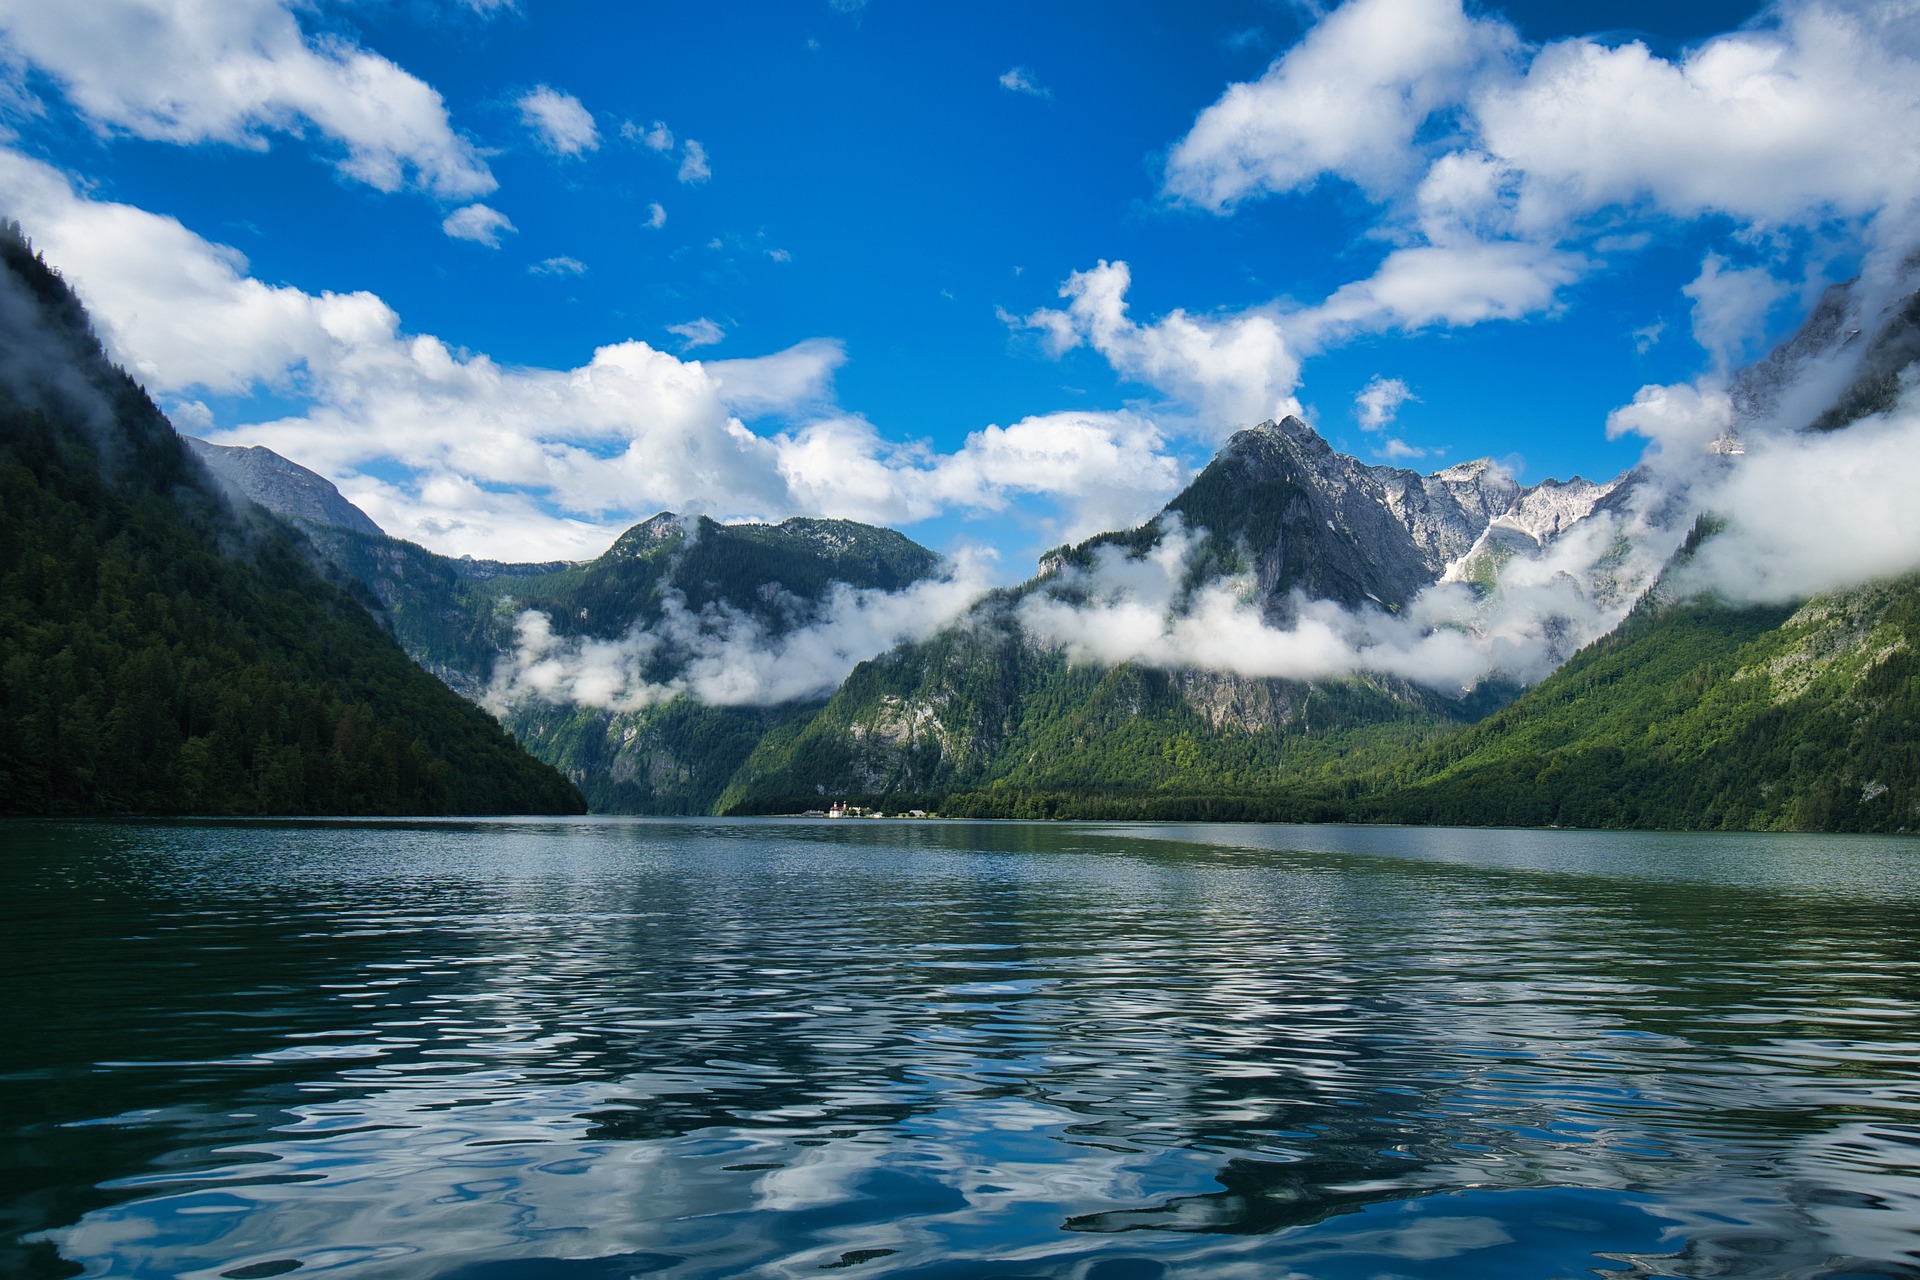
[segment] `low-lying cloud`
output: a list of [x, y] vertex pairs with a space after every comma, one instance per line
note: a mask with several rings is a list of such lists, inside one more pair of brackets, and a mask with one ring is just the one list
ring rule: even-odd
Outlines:
[[679, 594], [669, 594], [659, 620], [612, 639], [555, 635], [550, 617], [539, 610], [524, 610], [515, 621], [515, 650], [501, 657], [482, 703], [498, 714], [529, 700], [631, 712], [686, 696], [713, 706], [768, 706], [829, 695], [858, 664], [902, 642], [923, 639], [959, 617], [988, 589], [983, 563], [967, 555], [951, 563], [949, 575], [892, 592], [837, 583], [806, 624], [781, 631], [763, 617], [723, 603], [692, 611]]
[[[1162, 669], [1196, 668], [1260, 678], [1319, 680], [1368, 673], [1402, 677], [1456, 696], [1493, 675], [1531, 684], [1544, 676], [1578, 648], [1615, 627], [1686, 530], [1662, 530], [1632, 506], [1621, 512], [1598, 512], [1536, 557], [1517, 557], [1504, 565], [1494, 589], [1485, 594], [1462, 582], [1443, 582], [1424, 590], [1398, 614], [1375, 608], [1355, 609], [1297, 594], [1289, 603], [1286, 623], [1274, 622], [1246, 576], [1217, 579], [1188, 594], [1184, 586], [1199, 537], [1174, 522], [1151, 552], [1136, 559], [1117, 546], [1100, 548], [1090, 568], [1069, 567], [1017, 608], [1018, 620], [1038, 641], [1065, 649], [1072, 658], [1111, 666], [1131, 662]], [[1608, 556], [1628, 536], [1637, 543], [1629, 555], [1609, 563]]]
[[[1897, 406], [1831, 433], [1805, 430], [1806, 405], [1827, 403], [1848, 362], [1814, 358], [1801, 372], [1803, 381], [1778, 388], [1778, 403], [1798, 407], [1802, 414], [1738, 422], [1730, 394], [1715, 382], [1646, 388], [1608, 424], [1613, 434], [1632, 432], [1650, 440], [1646, 457], [1607, 501], [1536, 551], [1523, 549], [1467, 582], [1445, 580], [1423, 591], [1398, 613], [1295, 596], [1284, 611], [1268, 611], [1249, 578], [1222, 578], [1190, 591], [1188, 571], [1199, 537], [1174, 522], [1151, 552], [1136, 558], [1117, 546], [1100, 547], [1090, 568], [1067, 567], [1017, 608], [1017, 621], [1037, 639], [1083, 661], [1309, 680], [1373, 673], [1401, 677], [1455, 695], [1492, 676], [1537, 683], [1579, 648], [1613, 630], [1656, 580], [1667, 600], [1711, 599], [1737, 605], [1789, 603], [1920, 569], [1920, 397], [1911, 370]], [[1684, 560], [1674, 555], [1700, 515], [1711, 518], [1714, 531]], [[1808, 387], [1827, 399], [1809, 402]]]

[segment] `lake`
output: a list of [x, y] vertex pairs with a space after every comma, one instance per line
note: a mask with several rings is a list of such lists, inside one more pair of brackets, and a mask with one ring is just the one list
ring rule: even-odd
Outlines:
[[553, 1280], [739, 1276], [1205, 1278], [1920, 1277], [1920, 843], [1895, 839], [1343, 828], [587, 819], [568, 821], [0, 825], [0, 910], [8, 979], [0, 1274], [20, 1276]]

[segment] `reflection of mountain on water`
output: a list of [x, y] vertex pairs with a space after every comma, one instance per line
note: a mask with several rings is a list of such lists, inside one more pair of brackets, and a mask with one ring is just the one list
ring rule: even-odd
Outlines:
[[[24, 882], [0, 881], [46, 984], [21, 998], [47, 1045], [6, 1049], [17, 1180], [55, 1169], [37, 1221], [68, 1259], [132, 1276], [263, 1276], [289, 1260], [356, 1280], [539, 1280], [656, 1274], [687, 1278], [842, 1269], [887, 1276], [1257, 1274], [1579, 1275], [1605, 1256], [1638, 1275], [1832, 1276], [1827, 1257], [1910, 1266], [1920, 1205], [1910, 1171], [1920, 967], [1913, 880], [1863, 845], [1852, 890], [1770, 888], [1754, 857], [1713, 839], [1675, 842], [1652, 866], [1719, 869], [1710, 889], [1576, 866], [1495, 865], [1485, 843], [1453, 860], [1430, 834], [1344, 833], [1367, 848], [1214, 847], [1205, 838], [1281, 840], [1285, 829], [1162, 840], [1084, 827], [587, 825], [177, 829], [129, 838], [88, 829]], [[1801, 1269], [1740, 1270], [1726, 1259], [1764, 1247]]]

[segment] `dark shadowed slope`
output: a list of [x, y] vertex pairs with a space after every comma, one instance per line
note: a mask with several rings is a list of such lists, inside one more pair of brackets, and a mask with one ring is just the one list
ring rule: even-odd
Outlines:
[[236, 509], [137, 385], [107, 362], [78, 302], [12, 227], [0, 233], [0, 811], [11, 813], [401, 813], [572, 812], [583, 808], [579, 793], [553, 770], [526, 755], [493, 720], [417, 668], [345, 587], [325, 575], [300, 534], [255, 508]]

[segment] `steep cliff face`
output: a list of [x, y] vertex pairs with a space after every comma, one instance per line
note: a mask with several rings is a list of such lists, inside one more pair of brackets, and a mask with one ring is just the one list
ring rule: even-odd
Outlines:
[[1371, 466], [1338, 452], [1302, 421], [1291, 417], [1239, 431], [1189, 487], [1169, 503], [1163, 516], [1140, 530], [1094, 539], [1087, 547], [1117, 542], [1140, 550], [1159, 541], [1175, 517], [1203, 537], [1205, 546], [1195, 562], [1196, 578], [1249, 571], [1271, 617], [1285, 617], [1293, 593], [1354, 607], [1370, 604], [1396, 610], [1439, 577], [1449, 563], [1467, 553], [1491, 521], [1510, 507], [1523, 491], [1509, 476], [1487, 460], [1465, 463], [1425, 476], [1405, 469]]

